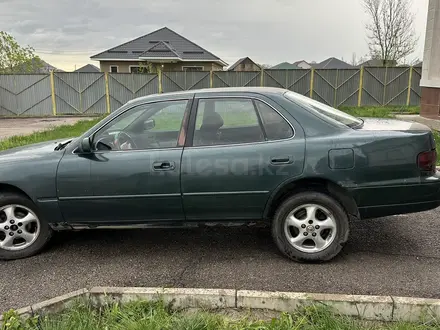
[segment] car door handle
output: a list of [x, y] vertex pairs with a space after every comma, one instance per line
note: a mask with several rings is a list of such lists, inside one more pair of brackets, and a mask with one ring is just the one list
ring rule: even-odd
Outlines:
[[153, 165], [153, 169], [158, 171], [162, 171], [173, 170], [175, 169], [175, 164], [174, 162], [166, 161], [161, 161], [159, 162], [154, 162]]
[[282, 164], [289, 164], [291, 161], [291, 157], [289, 156], [282, 156], [278, 157], [275, 157], [271, 158], [271, 164], [277, 165]]

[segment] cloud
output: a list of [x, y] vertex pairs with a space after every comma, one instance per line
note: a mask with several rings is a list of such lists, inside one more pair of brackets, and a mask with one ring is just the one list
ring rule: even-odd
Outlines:
[[[249, 56], [258, 62], [274, 64], [284, 61], [292, 62], [301, 59], [320, 61], [331, 56], [350, 60], [354, 52], [359, 56], [366, 54], [367, 50], [364, 27], [365, 18], [360, 1], [348, 0], [271, 0], [221, 0], [202, 1], [198, 0], [154, 0], [150, 1], [126, 0], [42, 0], [37, 2], [29, 0], [0, 0], [0, 29], [12, 33], [21, 44], [28, 44], [44, 53], [51, 51], [58, 54], [63, 52], [58, 62], [68, 61], [66, 53], [70, 52], [85, 63], [90, 62], [91, 55], [150, 32], [163, 26], [167, 26], [231, 63], [239, 57]], [[417, 55], [421, 57], [426, 17], [427, 0], [417, 0], [417, 23], [418, 33], [422, 36]]]

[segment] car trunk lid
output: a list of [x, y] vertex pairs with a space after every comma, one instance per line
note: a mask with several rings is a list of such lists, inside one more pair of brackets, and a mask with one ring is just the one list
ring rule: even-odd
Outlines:
[[394, 119], [376, 118], [362, 118], [364, 121], [363, 125], [357, 129], [368, 131], [378, 131], [376, 130], [385, 131], [432, 131], [429, 127], [425, 125], [420, 123], [401, 120]]
[[372, 118], [362, 118], [364, 121], [363, 125], [355, 129], [362, 132], [373, 131], [397, 131], [411, 133], [424, 136], [426, 138], [421, 138], [420, 143], [420, 149], [414, 161], [423, 176], [430, 175], [436, 172], [437, 151], [434, 136], [431, 129], [426, 125], [420, 123], [394, 119]]

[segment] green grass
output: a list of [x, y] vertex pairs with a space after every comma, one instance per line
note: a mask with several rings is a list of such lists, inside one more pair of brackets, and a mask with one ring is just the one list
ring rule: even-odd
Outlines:
[[437, 166], [440, 166], [440, 132], [433, 130], [433, 133], [436, 144], [437, 156]]
[[394, 114], [419, 114], [420, 110], [420, 107], [384, 106], [378, 106], [376, 107], [340, 107], [339, 109], [352, 115], [358, 117], [371, 117], [388, 118], [392, 118]]
[[86, 302], [79, 302], [70, 309], [59, 314], [48, 315], [43, 317], [36, 316], [27, 320], [20, 319], [13, 310], [4, 315], [5, 321], [1, 330], [100, 330], [217, 330], [225, 329], [230, 330], [330, 330], [377, 330], [381, 329], [394, 330], [403, 330], [440, 329], [440, 324], [434, 319], [430, 319], [424, 323], [399, 323], [369, 322], [358, 319], [335, 314], [328, 308], [321, 306], [309, 306], [292, 313], [272, 313], [272, 318], [257, 311], [234, 311], [235, 313], [196, 310], [176, 310], [161, 302], [136, 301], [122, 305], [112, 303], [99, 308], [94, 308]]

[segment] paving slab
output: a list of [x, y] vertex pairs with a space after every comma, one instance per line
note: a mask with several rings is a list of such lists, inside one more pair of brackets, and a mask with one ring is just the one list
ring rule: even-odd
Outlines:
[[419, 115], [396, 115], [396, 118], [402, 120], [416, 122], [423, 124], [429, 127], [434, 130], [439, 131], [440, 131], [440, 120], [439, 120], [428, 118], [423, 117]]

